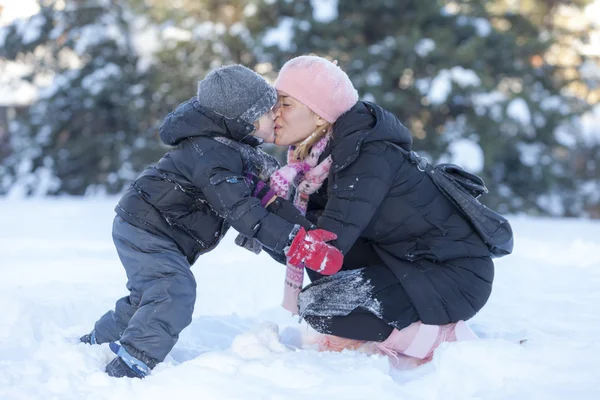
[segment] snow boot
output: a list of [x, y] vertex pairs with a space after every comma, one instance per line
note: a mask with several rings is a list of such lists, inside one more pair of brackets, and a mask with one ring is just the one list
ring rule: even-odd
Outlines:
[[110, 376], [119, 378], [123, 377], [136, 378], [145, 378], [150, 372], [150, 368], [145, 363], [134, 357], [125, 350], [125, 348], [111, 341], [109, 344], [110, 349], [117, 355], [106, 367], [105, 372]]
[[95, 330], [93, 330], [88, 334], [86, 334], [80, 337], [79, 339], [81, 343], [85, 343], [91, 345], [93, 345], [98, 344], [96, 338]]

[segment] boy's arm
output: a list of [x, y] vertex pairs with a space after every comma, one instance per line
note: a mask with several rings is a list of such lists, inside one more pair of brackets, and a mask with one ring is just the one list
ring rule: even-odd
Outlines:
[[191, 179], [194, 184], [201, 189], [207, 202], [213, 210], [226, 220], [235, 229], [246, 237], [255, 238], [264, 246], [278, 253], [283, 253], [284, 248], [289, 244], [290, 238], [296, 227], [291, 223], [268, 211], [262, 206], [260, 200], [251, 196], [251, 189], [244, 179], [243, 164], [240, 155], [234, 150], [225, 146], [217, 146], [197, 159], [195, 167], [191, 173]]
[[294, 230], [294, 224], [290, 223], [266, 210], [257, 198], [251, 197], [251, 190], [241, 174], [221, 168], [212, 170], [206, 181], [201, 187], [208, 203], [221, 216], [226, 219], [231, 226], [246, 237], [257, 239], [262, 245], [276, 252], [282, 252], [290, 240], [290, 236]]
[[265, 247], [277, 253], [285, 253], [289, 263], [295, 266], [302, 265], [328, 276], [340, 270], [343, 262], [343, 257], [340, 251], [326, 243], [337, 237], [332, 233], [319, 229], [309, 231], [299, 226], [286, 221], [278, 216], [267, 211], [261, 204], [260, 200], [251, 196], [251, 191], [242, 174], [243, 167], [239, 153], [223, 151], [218, 153], [218, 157], [199, 157], [193, 175], [193, 181], [203, 192], [205, 199], [215, 212], [224, 218], [239, 232], [248, 237], [256, 239]]

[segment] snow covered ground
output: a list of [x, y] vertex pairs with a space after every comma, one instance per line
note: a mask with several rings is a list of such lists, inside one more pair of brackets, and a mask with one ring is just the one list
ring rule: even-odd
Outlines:
[[[233, 245], [233, 230], [214, 253], [201, 257], [193, 268], [198, 282], [198, 297], [192, 324], [184, 332], [170, 356], [146, 380], [114, 379], [103, 374], [104, 366], [113, 356], [107, 345], [92, 347], [76, 343], [78, 336], [89, 331], [94, 321], [125, 293], [125, 276], [112, 244], [110, 230], [116, 199], [70, 199], [25, 201], [0, 199], [0, 400], [43, 399], [361, 399], [600, 399], [600, 222], [519, 218], [512, 219], [516, 235], [516, 254], [497, 262], [495, 289], [487, 307], [468, 323], [485, 339], [477, 342], [446, 344], [437, 351], [432, 362], [414, 370], [390, 372], [386, 358], [349, 352], [323, 353], [293, 347], [307, 330], [279, 306], [284, 269], [264, 255], [256, 256]], [[521, 346], [515, 342], [523, 336], [529, 340]], [[279, 326], [280, 340], [272, 328]]]

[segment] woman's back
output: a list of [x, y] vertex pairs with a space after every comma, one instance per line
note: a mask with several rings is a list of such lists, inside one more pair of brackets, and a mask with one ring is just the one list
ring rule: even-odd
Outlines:
[[442, 195], [428, 176], [407, 160], [395, 146], [401, 145], [408, 150], [412, 144], [408, 130], [390, 113], [373, 104], [360, 102], [338, 120], [334, 127], [334, 137], [330, 151], [334, 164], [325, 189], [311, 197], [310, 211], [320, 208], [324, 209], [319, 225], [338, 234], [337, 246], [347, 252], [357, 237], [353, 233], [355, 227], [360, 228], [359, 236], [399, 258], [410, 261], [423, 258], [439, 261], [465, 257], [483, 257], [489, 255], [489, 251], [481, 239], [453, 205]]

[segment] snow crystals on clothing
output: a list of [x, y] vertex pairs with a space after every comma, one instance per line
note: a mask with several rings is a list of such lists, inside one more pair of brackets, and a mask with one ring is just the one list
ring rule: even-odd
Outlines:
[[[360, 270], [350, 270], [348, 271], [340, 271], [334, 276], [321, 278], [318, 282], [319, 284], [308, 288], [303, 291], [299, 298], [299, 307], [301, 316], [307, 314], [324, 317], [343, 316], [347, 315], [356, 308], [361, 307], [371, 312], [377, 316], [381, 316], [381, 308], [379, 302], [373, 298], [373, 287], [368, 280], [365, 280]], [[334, 303], [332, 299], [336, 300]]]

